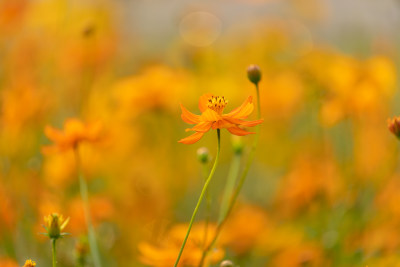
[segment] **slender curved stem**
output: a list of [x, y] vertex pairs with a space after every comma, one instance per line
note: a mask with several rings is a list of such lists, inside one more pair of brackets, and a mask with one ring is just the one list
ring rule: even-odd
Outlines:
[[221, 207], [218, 219], [218, 223], [220, 223], [226, 216], [228, 210], [231, 197], [234, 191], [239, 171], [240, 164], [241, 158], [241, 153], [235, 153], [231, 164], [230, 167], [226, 184], [225, 183], [224, 195], [223, 195]]
[[220, 129], [217, 129], [217, 137], [218, 141], [217, 148], [217, 152], [213, 167], [212, 168], [208, 177], [204, 185], [197, 203], [192, 215], [187, 232], [182, 245], [179, 252], [178, 256], [174, 265], [174, 267], [177, 267], [188, 238], [195, 218], [203, 198], [206, 192], [210, 182], [215, 172], [217, 164], [218, 164], [220, 151]]
[[52, 240], [51, 238], [52, 246], [52, 266], [55, 267], [56, 267], [56, 262], [57, 264], [56, 259], [56, 240], [54, 237]]
[[[205, 248], [207, 244], [208, 232], [208, 228], [211, 216], [211, 197], [210, 192], [211, 191], [207, 190], [206, 195], [206, 212], [205, 221], [204, 238], [203, 236], [204, 242], [203, 244], [204, 248]], [[202, 169], [204, 180], [204, 182], [206, 182], [208, 174], [208, 170], [207, 165], [206, 163], [202, 163]]]
[[84, 178], [81, 168], [81, 162], [78, 149], [78, 145], [74, 149], [75, 157], [79, 179], [80, 187], [80, 192], [83, 203], [84, 214], [87, 226], [88, 234], [88, 239], [90, 247], [90, 251], [92, 256], [94, 267], [101, 267], [101, 262], [98, 250], [95, 234], [94, 228], [92, 223], [90, 213], [88, 193], [87, 184]]
[[[203, 266], [205, 259], [208, 253], [213, 247], [227, 219], [232, 211], [235, 204], [238, 196], [242, 188], [246, 178], [255, 156], [255, 152], [258, 144], [259, 139], [260, 127], [258, 124], [256, 127], [256, 132], [251, 150], [249, 157], [246, 163], [245, 168], [240, 178], [237, 186], [233, 193], [226, 212], [224, 218], [220, 220], [218, 224], [214, 235], [210, 243], [203, 252], [202, 257], [198, 266], [201, 267]], [[258, 84], [256, 84], [257, 102], [257, 116], [259, 120], [261, 117], [260, 98]]]

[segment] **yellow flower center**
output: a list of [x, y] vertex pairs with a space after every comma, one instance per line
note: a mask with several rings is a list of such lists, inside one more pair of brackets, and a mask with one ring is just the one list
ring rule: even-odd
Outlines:
[[222, 114], [222, 112], [225, 107], [228, 103], [228, 100], [225, 99], [224, 96], [212, 96], [208, 99], [207, 106], [207, 107], [215, 111], [219, 114]]

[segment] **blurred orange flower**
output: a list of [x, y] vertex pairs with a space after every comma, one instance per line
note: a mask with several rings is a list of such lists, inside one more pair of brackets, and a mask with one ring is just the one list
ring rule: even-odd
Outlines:
[[[145, 242], [139, 243], [138, 248], [140, 252], [140, 261], [147, 265], [157, 267], [166, 267], [173, 266], [181, 246], [183, 240], [187, 230], [187, 224], [180, 224], [172, 227], [163, 239], [155, 245]], [[201, 222], [194, 225], [192, 229], [191, 234], [178, 266], [198, 266], [203, 252], [203, 248], [204, 244], [209, 243], [216, 229], [215, 225], [208, 225], [208, 231], [207, 240], [204, 239], [204, 234], [205, 224]], [[216, 263], [222, 260], [225, 252], [217, 246], [210, 254], [205, 266], [209, 266], [208, 263]]]
[[221, 239], [221, 243], [228, 246], [238, 255], [243, 255], [254, 247], [258, 241], [260, 237], [260, 233], [270, 227], [266, 213], [259, 207], [248, 204], [245, 204], [238, 209], [227, 222], [222, 232]]
[[18, 267], [18, 266], [17, 262], [13, 259], [6, 257], [8, 258], [0, 258], [0, 266], [5, 267]]
[[58, 152], [67, 151], [65, 150], [76, 148], [78, 144], [85, 141], [88, 142], [93, 142], [98, 141], [100, 137], [101, 125], [99, 122], [94, 123], [90, 124], [85, 124], [81, 121], [74, 118], [70, 118], [65, 121], [63, 131], [58, 130], [50, 126], [45, 126], [45, 133], [48, 138], [55, 143], [52, 145], [43, 147], [42, 151], [45, 153]]
[[254, 105], [252, 102], [252, 96], [248, 97], [246, 101], [239, 107], [226, 114], [222, 114], [223, 111], [228, 102], [224, 97], [216, 96], [210, 94], [201, 95], [199, 102], [199, 108], [202, 113], [201, 115], [197, 115], [190, 112], [181, 104], [182, 113], [181, 117], [186, 123], [193, 124], [197, 124], [192, 128], [185, 129], [188, 131], [194, 131], [197, 132], [188, 137], [179, 140], [180, 143], [188, 144], [192, 144], [200, 140], [206, 132], [207, 132], [211, 129], [220, 129], [225, 128], [232, 134], [240, 136], [251, 134], [255, 132], [249, 132], [239, 127], [239, 126], [252, 127], [257, 125], [263, 122], [263, 120], [247, 121], [242, 120], [249, 116], [254, 109]]

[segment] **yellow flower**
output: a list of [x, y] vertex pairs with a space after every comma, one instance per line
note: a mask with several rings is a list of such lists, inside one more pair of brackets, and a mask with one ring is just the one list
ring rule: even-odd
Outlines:
[[30, 259], [28, 261], [27, 259], [23, 267], [35, 267], [36, 265], [36, 263]]
[[65, 221], [63, 217], [63, 216], [56, 213], [53, 213], [49, 215], [44, 217], [44, 221], [45, 223], [44, 228], [45, 228], [47, 232], [46, 234], [49, 238], [53, 239], [57, 239], [65, 235], [66, 235], [66, 233], [62, 233], [62, 230], [65, 228], [69, 221], [68, 217]]
[[202, 113], [201, 115], [197, 115], [190, 112], [181, 104], [182, 113], [181, 117], [186, 123], [193, 124], [197, 124], [192, 128], [186, 129], [186, 131], [195, 131], [196, 133], [179, 141], [181, 143], [188, 144], [192, 144], [200, 140], [206, 132], [207, 132], [211, 129], [220, 129], [225, 128], [232, 134], [240, 136], [246, 135], [255, 133], [246, 131], [238, 126], [253, 127], [263, 122], [263, 120], [248, 121], [244, 121], [251, 113], [253, 111], [254, 107], [251, 96], [239, 107], [226, 114], [222, 113], [228, 102], [224, 97], [216, 96], [210, 94], [201, 95], [199, 102], [199, 108]]
[[54, 144], [50, 146], [43, 147], [42, 152], [47, 153], [57, 151], [65, 151], [69, 149], [73, 149], [77, 147], [79, 143], [84, 142], [93, 142], [98, 141], [100, 137], [101, 125], [100, 123], [85, 124], [81, 121], [74, 118], [70, 118], [65, 121], [63, 131], [58, 130], [50, 126], [45, 126], [45, 134]]

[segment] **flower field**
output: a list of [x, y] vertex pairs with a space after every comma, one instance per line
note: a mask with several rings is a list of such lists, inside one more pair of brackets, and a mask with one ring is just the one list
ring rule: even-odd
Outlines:
[[228, 1], [98, 0], [3, 0], [0, 6], [0, 267], [112, 267], [116, 266], [189, 267], [390, 267], [400, 266], [400, 138], [399, 47], [400, 3], [393, 0], [372, 1], [292, 0], [236, 0]]

